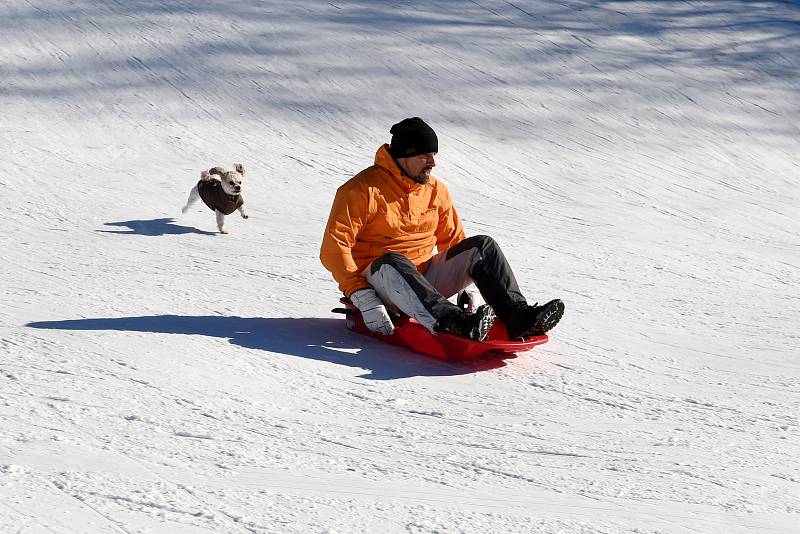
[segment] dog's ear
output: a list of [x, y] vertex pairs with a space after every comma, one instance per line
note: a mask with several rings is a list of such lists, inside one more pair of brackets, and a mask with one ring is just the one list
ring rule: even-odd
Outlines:
[[215, 166], [209, 170], [209, 174], [213, 175], [217, 175], [221, 177], [221, 178], [224, 177], [225, 171], [223, 167], [219, 166]]
[[234, 169], [240, 174], [244, 176], [245, 172], [243, 165], [239, 163], [235, 163], [234, 165]]

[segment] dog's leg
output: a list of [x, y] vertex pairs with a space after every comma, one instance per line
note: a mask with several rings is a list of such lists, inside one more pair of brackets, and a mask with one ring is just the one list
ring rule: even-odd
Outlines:
[[218, 210], [215, 210], [216, 216], [217, 225], [220, 232], [221, 233], [225, 234], [229, 233], [224, 227], [225, 214]]
[[242, 218], [247, 219], [249, 218], [249, 216], [245, 208], [245, 206], [243, 203], [238, 209], [239, 212]]
[[186, 213], [189, 209], [200, 197], [199, 191], [197, 185], [195, 185], [190, 192], [190, 193], [185, 206], [182, 209], [182, 213]]

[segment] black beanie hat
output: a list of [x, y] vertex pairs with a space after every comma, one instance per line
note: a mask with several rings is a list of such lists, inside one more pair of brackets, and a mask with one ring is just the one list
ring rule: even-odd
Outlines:
[[390, 154], [396, 158], [405, 158], [427, 153], [438, 153], [438, 139], [432, 128], [419, 117], [407, 118], [398, 123], [393, 125], [390, 130], [392, 137], [390, 145]]

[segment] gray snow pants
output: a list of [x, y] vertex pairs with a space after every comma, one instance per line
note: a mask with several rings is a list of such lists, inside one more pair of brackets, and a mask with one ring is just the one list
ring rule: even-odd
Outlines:
[[366, 279], [387, 307], [398, 310], [414, 318], [431, 331], [440, 317], [459, 312], [458, 306], [447, 299], [474, 282], [485, 302], [491, 306], [502, 322], [516, 302], [525, 302], [511, 268], [497, 243], [489, 236], [479, 235], [467, 238], [451, 248], [436, 255], [432, 258], [424, 275], [418, 271], [415, 265], [402, 254], [393, 252], [385, 254], [371, 263], [364, 272]]

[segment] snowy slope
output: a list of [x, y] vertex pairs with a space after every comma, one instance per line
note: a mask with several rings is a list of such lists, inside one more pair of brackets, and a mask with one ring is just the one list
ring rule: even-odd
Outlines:
[[[0, 533], [509, 533], [800, 533], [800, 334], [800, 190], [800, 3], [793, 1], [386, 1], [210, 2], [0, 0], [0, 182], [5, 210], [0, 229], [4, 263], [0, 276]], [[548, 343], [503, 364], [448, 365], [349, 333], [330, 309], [337, 305], [337, 288], [316, 257], [335, 187], [369, 163], [392, 123], [414, 114], [425, 118], [440, 134], [438, 177], [447, 182], [469, 234], [488, 233], [500, 241], [531, 301], [562, 297], [568, 312]], [[213, 215], [200, 204], [183, 217], [179, 211], [202, 168], [244, 163], [250, 220], [229, 217], [230, 236], [217, 234]]]

